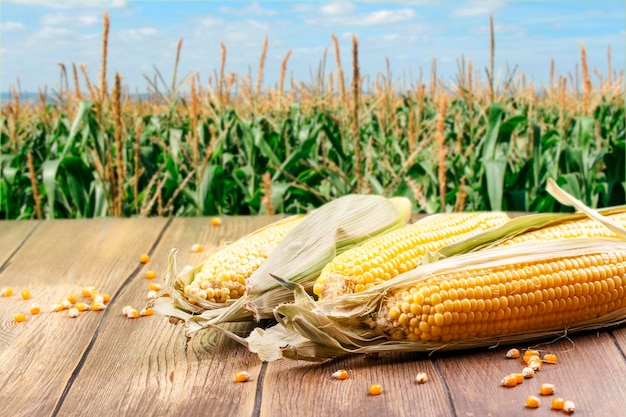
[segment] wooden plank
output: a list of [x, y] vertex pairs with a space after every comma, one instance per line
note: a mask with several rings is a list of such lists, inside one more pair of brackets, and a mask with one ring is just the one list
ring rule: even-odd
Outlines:
[[[32, 300], [22, 301], [19, 296], [0, 299], [0, 406], [0, 415], [22, 416], [51, 415], [67, 384], [73, 379], [90, 344], [107, 312], [87, 312], [75, 319], [69, 318], [66, 313], [49, 313], [50, 304], [79, 291], [84, 286], [93, 285], [114, 295], [138, 266], [138, 258], [141, 253], [149, 251], [167, 223], [167, 219], [140, 219], [56, 220], [43, 222], [14, 256], [10, 265], [0, 273], [0, 286], [11, 284], [18, 295], [22, 289], [30, 289]], [[26, 311], [32, 301], [42, 304], [42, 315], [29, 317], [25, 323], [15, 324], [12, 319], [14, 311]]]
[[[608, 332], [590, 334], [572, 335], [570, 339], [564, 339], [536, 346], [543, 353], [556, 353], [559, 360], [556, 365], [544, 364], [541, 371], [536, 374], [534, 378], [526, 380], [520, 385], [510, 388], [501, 386], [500, 382], [505, 375], [515, 372], [520, 372], [524, 365], [521, 360], [505, 359], [506, 347], [462, 353], [453, 353], [442, 355], [436, 361], [448, 385], [456, 416], [486, 416], [490, 415], [527, 416], [529, 411], [525, 406], [525, 399], [530, 395], [538, 396], [541, 402], [540, 408], [544, 410], [550, 410], [552, 397], [557, 396], [574, 401], [576, 405], [576, 414], [582, 414], [586, 416], [612, 416], [623, 415], [623, 405], [626, 401], [626, 393], [622, 387], [621, 377], [626, 371], [626, 363]], [[555, 395], [546, 397], [539, 396], [539, 387], [543, 383], [551, 383], [555, 385]]]
[[[83, 368], [68, 393], [59, 414], [68, 415], [79, 410], [81, 414], [149, 416], [153, 415], [218, 416], [241, 416], [252, 415], [257, 382], [262, 365], [256, 356], [215, 330], [199, 331], [187, 346], [182, 327], [169, 324], [167, 318], [155, 316], [131, 320], [119, 315], [123, 306], [129, 304], [139, 307], [145, 304], [148, 283], [143, 274], [146, 269], [154, 269], [159, 275], [157, 280], [162, 280], [165, 274], [168, 253], [173, 246], [179, 248], [178, 269], [188, 264], [193, 265], [200, 263], [207, 253], [195, 254], [188, 250], [193, 243], [201, 243], [206, 248], [216, 247], [226, 241], [231, 241], [268, 223], [278, 217], [240, 217], [224, 218], [222, 226], [215, 228], [210, 226], [206, 218], [174, 218], [155, 251], [151, 261], [137, 276], [118, 299], [111, 302], [111, 315], [103, 325]], [[234, 383], [234, 373], [245, 369], [253, 375], [253, 380], [244, 384]], [[231, 331], [242, 332], [249, 330], [251, 325], [246, 323], [227, 326]]]
[[7, 266], [5, 264], [18, 248], [22, 245], [29, 235], [40, 222], [36, 221], [25, 220], [23, 221], [0, 221], [0, 271]]
[[[385, 416], [450, 416], [452, 412], [443, 383], [432, 361], [425, 354], [399, 354], [383, 354], [377, 359], [367, 358], [363, 355], [356, 355], [321, 364], [314, 364], [298, 361], [284, 360], [268, 363], [263, 383], [260, 416], [340, 416], [344, 417]], [[369, 385], [374, 383], [383, 385], [383, 394], [371, 397], [368, 392]], [[349, 380], [336, 380], [330, 375], [338, 369], [346, 369], [349, 373]], [[419, 370], [426, 372], [430, 378], [427, 384], [415, 384], [414, 379]]]

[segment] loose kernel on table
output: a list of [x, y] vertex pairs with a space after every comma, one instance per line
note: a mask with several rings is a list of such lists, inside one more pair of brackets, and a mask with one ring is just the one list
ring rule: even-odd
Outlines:
[[110, 296], [108, 293], [101, 293], [100, 295], [102, 298], [102, 302], [106, 304], [107, 303], [109, 302], [111, 297]]
[[528, 363], [529, 359], [535, 356], [539, 357], [539, 351], [530, 349], [525, 351], [522, 358], [525, 363]]
[[103, 303], [97, 302], [93, 302], [91, 305], [91, 309], [94, 311], [100, 311], [105, 309], [105, 304]]
[[90, 305], [86, 303], [80, 302], [79, 302], [75, 304], [74, 308], [75, 308], [79, 311], [86, 311], [91, 309]]
[[25, 314], [21, 313], [19, 313], [14, 315], [14, 321], [19, 323], [22, 322], [26, 321], [26, 317]]
[[545, 383], [540, 385], [540, 394], [545, 396], [546, 395], [550, 395], [554, 394], [554, 386], [553, 384]]
[[511, 359], [516, 359], [520, 357], [520, 355], [521, 355], [519, 350], [515, 348], [511, 348], [513, 349], [510, 349], [506, 352], [505, 357]]
[[532, 368], [528, 367], [526, 367], [522, 369], [522, 373], [523, 377], [529, 379], [529, 378], [533, 378], [535, 376], [535, 372]]
[[550, 364], [556, 364], [558, 360], [556, 354], [545, 354], [543, 358], [543, 362]]
[[75, 304], [77, 300], [77, 299], [76, 295], [72, 294], [71, 294], [66, 297], [66, 298], [71, 304]]
[[558, 410], [562, 410], [564, 406], [565, 402], [566, 401], [562, 398], [559, 397], [555, 398], [554, 398], [551, 403], [552, 409]]
[[79, 308], [74, 307], [72, 308], [70, 308], [68, 313], [69, 317], [74, 318], [78, 317], [80, 313], [78, 309]]
[[100, 294], [94, 294], [92, 298], [93, 302], [96, 303], [104, 303], [104, 297]]
[[507, 387], [513, 387], [517, 385], [518, 383], [518, 378], [517, 378], [516, 374], [509, 374], [504, 377], [501, 381], [501, 385]]
[[526, 400], [526, 406], [529, 408], [538, 408], [540, 404], [539, 398], [531, 395], [532, 396], [528, 396]]
[[139, 311], [133, 308], [126, 314], [127, 317], [132, 319], [137, 318], [140, 316]]
[[426, 373], [426, 372], [421, 371], [419, 372], [418, 372], [415, 378], [415, 382], [420, 384], [425, 383], [428, 381], [428, 376]]
[[203, 246], [200, 244], [196, 243], [191, 246], [191, 251], [194, 252], [198, 253], [203, 251]]
[[542, 362], [540, 358], [538, 357], [533, 357], [528, 361], [527, 365], [535, 371], [540, 371], [542, 367]]
[[382, 393], [383, 389], [382, 385], [378, 384], [371, 384], [369, 387], [369, 394], [372, 395], [378, 395]]
[[4, 297], [8, 297], [12, 295], [13, 293], [13, 289], [10, 287], [5, 287], [0, 290], [0, 295]]
[[82, 289], [82, 293], [83, 297], [91, 298], [89, 297], [91, 297], [97, 292], [95, 287], [93, 286], [89, 286]]
[[349, 376], [347, 371], [342, 369], [334, 372], [333, 371], [332, 377], [337, 379], [342, 380], [348, 379]]
[[51, 311], [55, 312], [59, 312], [66, 309], [65, 305], [64, 305], [61, 303], [56, 303], [51, 305]]
[[74, 304], [69, 301], [70, 300], [64, 299], [61, 301], [61, 305], [65, 308], [63, 309], [68, 309], [72, 307], [73, 305]]
[[154, 299], [158, 298], [158, 294], [157, 291], [151, 290], [149, 290], [147, 294], [147, 299]]
[[139, 262], [143, 264], [145, 264], [149, 262], [150, 258], [148, 254], [142, 254], [139, 259]]
[[145, 308], [141, 310], [140, 313], [141, 316], [152, 316], [153, 314], [153, 310], [150, 308]]
[[235, 382], [246, 382], [250, 380], [251, 378], [251, 374], [246, 371], [240, 371], [235, 374]]
[[41, 309], [39, 305], [40, 304], [34, 303], [32, 305], [31, 303], [30, 311], [31, 315], [36, 315], [40, 313], [41, 311]]
[[156, 272], [151, 270], [149, 271], [147, 271], [145, 275], [146, 279], [152, 279], [156, 278]]
[[574, 413], [575, 409], [575, 405], [573, 401], [567, 400], [564, 403], [562, 410], [566, 413], [570, 414]]
[[220, 218], [216, 217], [212, 217], [211, 220], [211, 225], [215, 227], [217, 227], [221, 225], [222, 224], [222, 220]]
[[24, 290], [21, 292], [21, 296], [23, 300], [26, 300], [30, 298], [30, 294], [31, 295], [29, 290]]

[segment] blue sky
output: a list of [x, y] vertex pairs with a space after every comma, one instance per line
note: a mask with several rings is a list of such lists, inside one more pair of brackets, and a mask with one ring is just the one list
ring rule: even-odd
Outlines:
[[2, 0], [0, 4], [0, 91], [7, 91], [19, 78], [22, 91], [36, 92], [38, 87], [59, 88], [60, 61], [70, 68], [72, 63], [86, 64], [92, 83], [97, 82], [100, 63], [103, 12], [108, 10], [111, 22], [109, 44], [108, 77], [110, 81], [118, 71], [132, 91], [146, 89], [145, 75], [153, 77], [155, 65], [170, 82], [177, 41], [183, 38], [179, 75], [197, 73], [204, 84], [220, 65], [220, 41], [228, 47], [226, 70], [248, 75], [249, 67], [255, 79], [264, 36], [268, 36], [269, 44], [265, 68], [264, 86], [275, 87], [280, 73], [280, 62], [289, 49], [293, 51], [288, 64], [288, 77], [300, 82], [311, 82], [311, 72], [315, 72], [327, 49], [326, 72], [336, 72], [331, 32], [339, 38], [343, 65], [349, 71], [351, 64], [351, 36], [358, 36], [361, 73], [373, 79], [378, 72], [385, 72], [387, 57], [397, 84], [415, 82], [422, 66], [424, 81], [428, 83], [432, 58], [437, 58], [439, 76], [452, 83], [457, 73], [457, 60], [464, 54], [483, 75], [489, 59], [489, 15], [493, 13], [496, 33], [496, 68], [501, 78], [505, 76], [507, 63], [512, 69], [515, 65], [537, 84], [547, 83], [551, 57], [555, 60], [557, 74], [568, 75], [580, 60], [579, 41], [586, 45], [589, 66], [605, 75], [607, 66], [607, 46], [611, 45], [613, 69], [623, 70], [625, 65], [625, 24], [626, 6], [624, 1], [412, 1], [316, 2], [280, 1], [231, 2], [209, 1], [57, 0]]

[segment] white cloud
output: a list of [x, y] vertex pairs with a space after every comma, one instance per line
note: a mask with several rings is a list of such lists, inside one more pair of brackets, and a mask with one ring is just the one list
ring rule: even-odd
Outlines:
[[101, 8], [119, 8], [128, 6], [128, 0], [93, 0], [87, 1], [65, 0], [2, 0], [6, 2], [21, 5], [44, 6], [53, 9], [75, 9], [80, 8], [84, 9]]
[[305, 23], [314, 26], [322, 25], [327, 26], [372, 26], [385, 25], [413, 20], [416, 15], [414, 10], [410, 8], [406, 8], [395, 10], [384, 9], [365, 13], [358, 13], [351, 3], [332, 3], [321, 8], [320, 11], [322, 15], [305, 18]]
[[470, 3], [466, 3], [452, 11], [452, 15], [456, 17], [471, 17], [484, 16], [493, 13], [497, 10], [503, 5], [503, 1], [475, 1]]
[[345, 2], [336, 2], [325, 5], [321, 7], [321, 13], [328, 15], [335, 15], [333, 16], [350, 14], [356, 11], [354, 4]]
[[21, 22], [8, 21], [0, 23], [0, 28], [1, 30], [6, 32], [10, 31], [19, 30], [24, 28], [24, 26]]
[[228, 6], [220, 7], [219, 10], [220, 12], [228, 14], [233, 14], [241, 16], [245, 15], [268, 16], [272, 16], [277, 14], [277, 11], [273, 10], [267, 9], [255, 2], [254, 2], [244, 7], [232, 7]]
[[40, 36], [46, 38], [54, 37], [59, 36], [63, 36], [68, 35], [72, 33], [69, 29], [65, 28], [59, 28], [57, 27], [45, 26], [39, 33]]
[[128, 36], [136, 40], [138, 39], [142, 39], [156, 35], [158, 33], [157, 29], [156, 29], [152, 27], [142, 27], [144, 28], [130, 29], [126, 31], [125, 31]]
[[406, 9], [394, 10], [382, 10], [366, 14], [360, 20], [360, 25], [378, 25], [394, 23], [410, 20], [415, 17], [415, 13], [413, 9], [404, 8]]
[[74, 16], [66, 13], [56, 12], [58, 13], [47, 14], [41, 17], [39, 21], [42, 25], [51, 26], [72, 26], [70, 25], [88, 26], [92, 25], [98, 22], [98, 17], [91, 15]]

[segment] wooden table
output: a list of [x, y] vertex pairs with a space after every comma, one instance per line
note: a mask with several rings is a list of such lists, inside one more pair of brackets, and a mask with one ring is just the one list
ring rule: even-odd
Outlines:
[[[458, 416], [557, 416], [563, 413], [550, 410], [551, 397], [543, 397], [539, 411], [525, 408], [525, 397], [538, 393], [541, 382], [554, 383], [557, 395], [576, 402], [576, 416], [626, 416], [626, 330], [619, 329], [572, 336], [540, 347], [559, 356], [558, 365], [545, 365], [537, 376], [512, 389], [499, 386], [503, 375], [521, 371], [521, 361], [504, 359], [505, 347], [449, 354], [389, 354], [373, 359], [358, 355], [319, 365], [285, 360], [265, 364], [243, 347], [213, 330], [200, 332], [187, 343], [181, 326], [171, 325], [166, 317], [154, 316], [132, 320], [121, 316], [122, 307], [129, 304], [139, 307], [145, 305], [149, 281], [144, 277], [147, 270], [157, 271], [157, 281], [163, 279], [169, 248], [179, 247], [179, 266], [199, 263], [205, 254], [190, 253], [189, 247], [196, 242], [208, 248], [236, 238], [273, 220], [269, 217], [225, 217], [221, 227], [211, 227], [207, 218], [163, 218], [27, 221], [0, 221], [0, 288], [11, 285], [15, 295], [0, 298], [0, 416], [345, 416]], [[84, 312], [77, 318], [49, 311], [51, 304], [91, 284], [113, 296], [105, 312]], [[42, 313], [15, 324], [13, 314], [27, 311], [32, 301], [42, 305]], [[247, 383], [233, 383], [235, 371], [246, 370], [254, 377]], [[368, 396], [367, 390], [370, 383], [381, 383], [385, 389], [381, 396]], [[333, 380], [331, 372], [343, 368], [351, 372], [348, 381]], [[419, 370], [431, 376], [426, 384], [417, 385], [412, 381]], [[250, 329], [250, 324], [234, 324], [228, 329], [243, 333]], [[143, 252], [152, 257], [146, 266], [137, 262]], [[24, 289], [31, 290], [31, 300], [23, 301], [19, 294]]]

